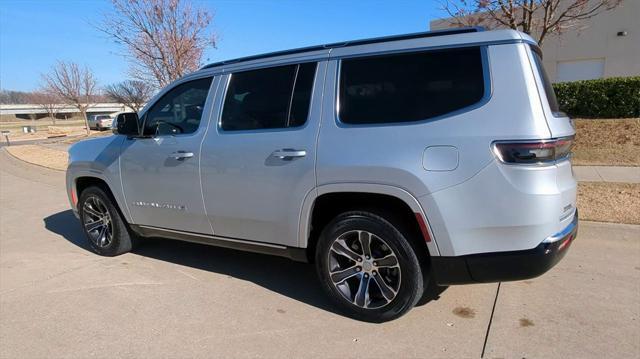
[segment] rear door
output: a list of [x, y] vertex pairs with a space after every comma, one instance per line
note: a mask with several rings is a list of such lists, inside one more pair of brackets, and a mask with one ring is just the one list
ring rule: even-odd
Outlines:
[[120, 159], [124, 194], [134, 223], [139, 225], [209, 234], [213, 233], [205, 214], [199, 177], [200, 145], [206, 132], [212, 101], [211, 95], [215, 92], [213, 77], [209, 76], [184, 82], [173, 87], [157, 100], [142, 117], [145, 138], [126, 139], [123, 144]]
[[203, 194], [207, 212], [216, 236], [293, 246], [298, 246], [298, 227], [301, 208], [305, 197], [316, 185], [315, 171], [316, 141], [319, 129], [320, 105], [326, 63], [307, 62], [298, 64], [263, 68], [247, 71], [237, 71], [223, 77], [221, 89], [216, 114], [217, 124], [212, 126], [203, 144], [201, 163]]

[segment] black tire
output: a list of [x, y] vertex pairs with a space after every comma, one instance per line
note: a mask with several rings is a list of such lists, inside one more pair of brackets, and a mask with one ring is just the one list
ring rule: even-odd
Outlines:
[[[120, 212], [114, 203], [113, 198], [101, 188], [97, 186], [91, 186], [82, 191], [78, 203], [78, 209], [83, 231], [91, 249], [97, 254], [105, 256], [116, 256], [131, 251], [134, 247], [136, 243], [136, 238], [129, 230]], [[99, 229], [88, 231], [93, 227], [95, 222], [108, 223], [104, 226], [105, 230], [105, 235], [110, 234], [110, 238], [107, 242], [101, 234], [102, 227]], [[108, 213], [109, 221], [97, 221], [98, 216], [95, 213]], [[103, 238], [100, 240], [95, 238]]]
[[[411, 310], [421, 297], [424, 290], [424, 282], [423, 269], [412, 245], [399, 229], [401, 225], [395, 226], [388, 220], [376, 214], [365, 211], [351, 211], [340, 214], [325, 227], [320, 235], [316, 250], [316, 269], [323, 288], [329, 297], [345, 315], [360, 320], [370, 322], [382, 322], [396, 319]], [[376, 245], [378, 249], [378, 260], [394, 255], [398, 264], [392, 269], [374, 266], [381, 264], [374, 262]], [[338, 253], [335, 249], [351, 242], [349, 255], [355, 253], [361, 256], [357, 261]], [[371, 259], [365, 259], [366, 252], [357, 244], [363, 242], [359, 239], [363, 232], [365, 237], [369, 235]], [[351, 277], [345, 280], [335, 274], [339, 272], [343, 273], [354, 265], [359, 274], [350, 273]], [[364, 299], [358, 300], [358, 292], [367, 287]], [[388, 296], [384, 295], [382, 288], [386, 283]], [[362, 281], [364, 277], [368, 284], [363, 286]], [[332, 279], [332, 272], [336, 281], [336, 285]], [[378, 284], [380, 280], [384, 280], [384, 283]], [[390, 293], [388, 288], [395, 289]], [[343, 266], [339, 262], [348, 263]], [[395, 297], [390, 296], [395, 293]]]

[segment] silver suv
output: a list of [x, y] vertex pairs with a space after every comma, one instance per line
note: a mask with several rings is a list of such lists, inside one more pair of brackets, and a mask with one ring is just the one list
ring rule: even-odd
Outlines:
[[161, 237], [282, 256], [316, 264], [320, 284], [331, 299], [348, 315], [365, 321], [384, 321], [399, 317], [412, 308], [422, 295], [429, 280], [439, 285], [517, 280], [539, 276], [562, 259], [577, 232], [576, 187], [569, 158], [575, 130], [570, 120], [561, 112], [542, 66], [540, 49], [529, 36], [512, 30], [486, 32], [469, 28], [346, 42], [250, 57], [208, 65], [166, 87], [139, 113], [119, 114], [113, 129], [116, 135], [79, 142], [70, 149], [67, 188], [71, 205], [80, 220], [93, 251], [111, 257], [131, 250], [140, 237]]

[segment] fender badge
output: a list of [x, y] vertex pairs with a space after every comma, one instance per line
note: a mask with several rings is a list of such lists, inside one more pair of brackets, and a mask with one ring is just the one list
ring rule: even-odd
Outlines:
[[162, 209], [167, 209], [183, 211], [187, 209], [185, 205], [181, 205], [166, 203], [147, 202], [141, 201], [136, 201], [132, 203], [135, 206], [144, 207], [148, 207]]

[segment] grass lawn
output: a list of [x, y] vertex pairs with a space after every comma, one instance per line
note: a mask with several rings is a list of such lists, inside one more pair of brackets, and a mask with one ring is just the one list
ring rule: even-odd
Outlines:
[[603, 222], [625, 223], [632, 224], [640, 224], [640, 184], [636, 183], [612, 183], [590, 182], [580, 182], [578, 186], [578, 206], [580, 219]]
[[65, 120], [61, 119], [56, 119], [56, 125], [53, 125], [53, 122], [48, 118], [42, 118], [44, 119], [33, 120], [35, 121], [28, 120], [8, 121], [0, 122], [0, 130], [8, 130], [15, 134], [22, 133], [22, 126], [35, 126], [38, 132], [42, 131], [46, 132], [49, 126], [63, 127], [72, 126], [84, 126], [84, 120], [77, 118], [73, 118]]
[[573, 149], [574, 155], [572, 162], [575, 165], [597, 165], [620, 166], [640, 166], [640, 119], [578, 119], [575, 121], [576, 125], [576, 141]]
[[4, 147], [10, 154], [26, 162], [58, 170], [66, 170], [68, 160], [68, 156], [67, 152], [53, 149], [38, 145], [16, 145], [12, 146]]

